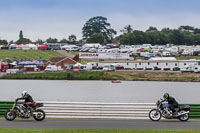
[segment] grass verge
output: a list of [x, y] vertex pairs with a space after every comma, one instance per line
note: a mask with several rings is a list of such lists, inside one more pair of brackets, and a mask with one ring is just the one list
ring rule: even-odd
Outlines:
[[103, 130], [97, 129], [0, 129], [0, 133], [199, 133], [200, 131], [200, 130], [114, 130], [106, 129], [108, 130], [104, 129]]
[[80, 72], [76, 72], [70, 71], [72, 72], [57, 72], [41, 73], [24, 74], [16, 74], [10, 75], [6, 75], [0, 78], [3, 79], [38, 79], [55, 80], [106, 80], [115, 79], [108, 75], [105, 75], [104, 72], [86, 72], [84, 71]]
[[22, 74], [5, 75], [1, 77], [0, 78], [1, 79], [35, 79], [54, 80], [118, 80], [137, 81], [177, 81], [184, 82], [188, 81], [193, 82], [199, 82], [200, 80], [200, 74], [194, 73], [190, 73], [170, 72], [159, 72], [139, 71], [126, 71], [106, 72], [92, 71], [94, 72], [87, 71], [83, 71], [77, 72], [69, 71], [71, 72], [60, 72], [42, 73]]

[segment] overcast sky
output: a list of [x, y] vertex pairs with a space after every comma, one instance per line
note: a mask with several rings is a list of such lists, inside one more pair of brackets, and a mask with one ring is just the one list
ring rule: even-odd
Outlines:
[[177, 28], [181, 25], [190, 25], [195, 27], [200, 28], [200, 0], [0, 0], [0, 38], [3, 39], [12, 40], [16, 41], [18, 39], [19, 31], [23, 30], [24, 37], [29, 38], [33, 41], [37, 40], [39, 38], [45, 41], [48, 37], [52, 37], [60, 39], [64, 38], [68, 38], [69, 35], [74, 34], [80, 39], [82, 36], [82, 28], [85, 22], [89, 19], [95, 16], [103, 16], [108, 18], [108, 22], [111, 23], [111, 27], [115, 29], [120, 35], [120, 30], [126, 25], [131, 25], [134, 29], [141, 30], [146, 30], [150, 26], [154, 26], [160, 29], [165, 28], [163, 27]]

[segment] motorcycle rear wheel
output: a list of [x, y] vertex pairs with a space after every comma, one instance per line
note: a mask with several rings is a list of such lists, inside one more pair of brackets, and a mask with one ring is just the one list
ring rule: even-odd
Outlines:
[[44, 120], [46, 115], [44, 111], [40, 109], [36, 109], [38, 110], [34, 111], [34, 113], [37, 113], [33, 115], [33, 118], [38, 121], [40, 121]]
[[190, 117], [189, 114], [185, 114], [181, 116], [178, 118], [180, 121], [188, 121]]
[[13, 121], [16, 117], [16, 112], [11, 110], [12, 109], [10, 109], [6, 111], [4, 115], [5, 119], [9, 121]]
[[156, 109], [152, 109], [149, 113], [149, 118], [153, 121], [159, 121], [160, 120], [162, 115], [160, 111]]

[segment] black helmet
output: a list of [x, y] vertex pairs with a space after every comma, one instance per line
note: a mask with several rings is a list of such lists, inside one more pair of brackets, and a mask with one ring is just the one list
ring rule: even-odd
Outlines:
[[166, 92], [163, 96], [164, 99], [168, 99], [169, 98], [169, 94], [167, 93]]

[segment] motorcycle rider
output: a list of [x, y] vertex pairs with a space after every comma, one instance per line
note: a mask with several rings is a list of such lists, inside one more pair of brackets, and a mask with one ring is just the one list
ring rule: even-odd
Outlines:
[[167, 103], [170, 104], [170, 109], [171, 109], [173, 114], [176, 115], [177, 115], [177, 111], [178, 110], [174, 109], [179, 107], [178, 104], [178, 102], [174, 99], [176, 98], [174, 98], [167, 93], [166, 92], [163, 96], [165, 101], [169, 102]]
[[[27, 91], [23, 91], [21, 94], [22, 97], [21, 98], [17, 98], [16, 101], [17, 102], [19, 100], [24, 100], [25, 104], [24, 103], [25, 110], [26, 111], [21, 113], [26, 113], [27, 112], [29, 107], [27, 103], [32, 104], [34, 103], [34, 101], [31, 95], [28, 94]], [[23, 110], [22, 109], [22, 111], [23, 111]]]

